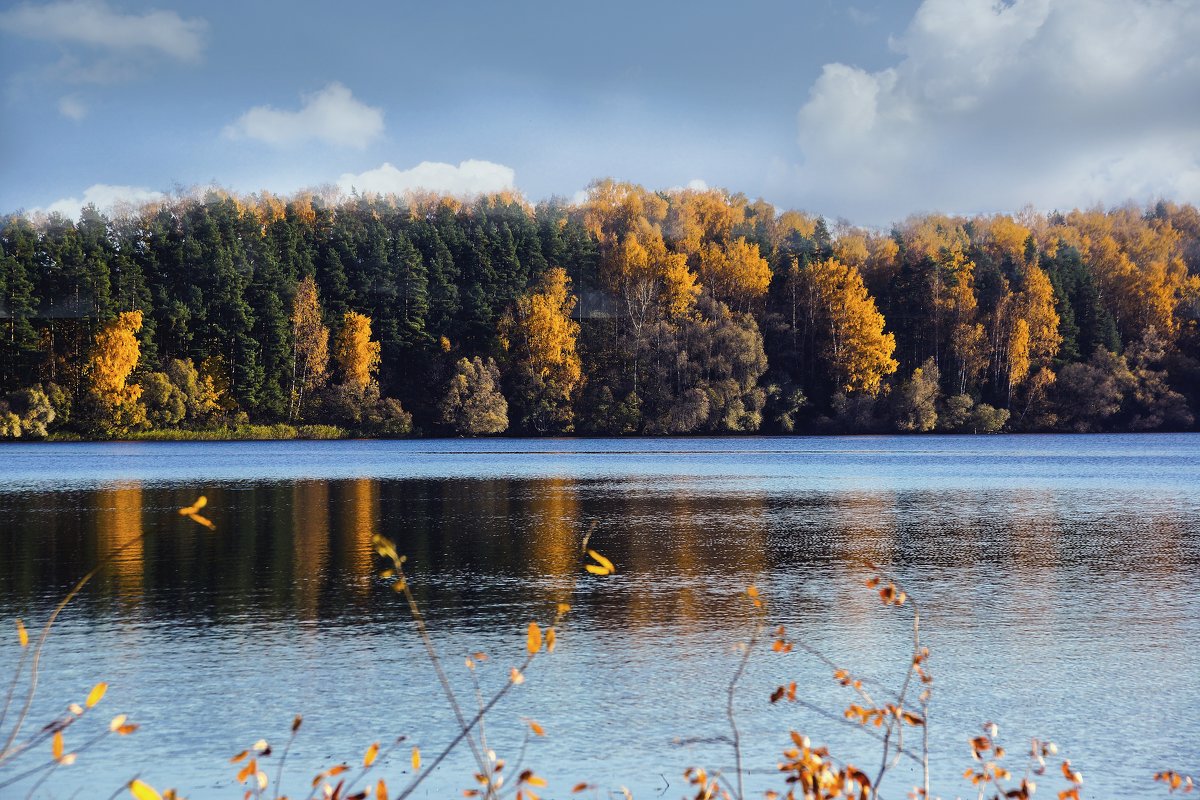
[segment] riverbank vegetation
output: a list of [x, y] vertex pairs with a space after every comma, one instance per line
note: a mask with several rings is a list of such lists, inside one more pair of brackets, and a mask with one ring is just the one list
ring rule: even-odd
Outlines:
[[918, 215], [878, 232], [715, 190], [652, 190], [604, 179], [577, 204], [554, 200], [533, 205], [510, 193], [464, 201], [440, 196], [334, 198], [305, 192], [290, 198], [206, 190], [109, 217], [87, 207], [79, 218], [12, 215], [0, 221], [0, 438], [91, 437], [215, 438], [359, 435], [798, 433], [1180, 430], [1194, 428], [1200, 395], [1200, 211], [1185, 205], [973, 217]]

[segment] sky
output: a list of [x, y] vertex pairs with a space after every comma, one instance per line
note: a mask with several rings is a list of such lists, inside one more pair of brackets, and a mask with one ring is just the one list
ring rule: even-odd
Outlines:
[[103, 209], [212, 183], [236, 191], [289, 193], [314, 185], [383, 192], [421, 188], [465, 194], [515, 188], [532, 200], [577, 196], [595, 178], [612, 177], [656, 188], [711, 186], [878, 228], [925, 210], [969, 214], [1171, 200], [1200, 201], [1200, 0], [809, 0], [544, 2], [540, 0], [316, 3], [250, 0], [173, 3], [166, 0], [0, 0], [0, 211], [56, 210], [73, 217], [87, 201]]

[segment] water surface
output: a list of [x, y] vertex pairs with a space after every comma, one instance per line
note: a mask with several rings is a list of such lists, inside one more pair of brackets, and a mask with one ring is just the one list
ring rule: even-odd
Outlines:
[[[885, 609], [862, 584], [868, 558], [894, 573], [921, 605], [936, 683], [931, 725], [936, 793], [974, 795], [960, 774], [972, 763], [965, 739], [993, 720], [1015, 754], [1035, 735], [1055, 739], [1087, 778], [1086, 797], [1155, 796], [1154, 770], [1194, 769], [1200, 728], [1200, 671], [1192, 663], [1200, 641], [1200, 435], [1047, 436], [5, 445], [0, 451], [0, 619], [42, 620], [72, 582], [111, 551], [133, 541], [66, 611], [47, 648], [34, 721], [44, 721], [99, 680], [110, 682], [106, 713], [126, 712], [144, 727], [130, 739], [98, 745], [41, 792], [46, 797], [105, 796], [134, 774], [197, 798], [238, 796], [227, 758], [262, 737], [281, 742], [295, 712], [307, 720], [289, 758], [293, 794], [310, 774], [403, 733], [430, 757], [453, 735], [454, 722], [404, 604], [377, 576], [370, 537], [386, 534], [410, 557], [411, 580], [451, 679], [469, 708], [476, 700], [464, 656], [482, 650], [491, 656], [479, 671], [484, 693], [501, 684], [522, 653], [526, 623], [547, 618], [564, 598], [573, 606], [557, 647], [487, 719], [488, 745], [515, 761], [531, 718], [548, 732], [527, 746], [524, 760], [551, 781], [550, 797], [565, 796], [579, 780], [645, 797], [680, 797], [685, 766], [731, 767], [724, 692], [755, 618], [741, 590], [754, 583], [768, 600], [770, 619], [864, 677], [894, 684], [905, 671], [909, 616]], [[796, 679], [804, 699], [837, 715], [853, 698], [831, 680], [829, 668], [798, 651], [784, 655], [756, 650], [736, 700], [754, 792], [780, 784], [772, 774], [790, 729], [801, 730], [858, 764], [878, 766], [871, 740], [804, 707], [767, 702], [773, 687]], [[419, 796], [449, 797], [470, 786], [471, 756], [466, 750], [452, 756], [423, 786]], [[581, 573], [578, 546], [589, 529], [593, 546], [616, 562], [619, 574], [602, 580]], [[215, 533], [175, 513], [203, 492]], [[903, 797], [916, 775], [904, 766], [887, 778], [888, 797]], [[390, 784], [404, 783], [406, 749], [384, 766]], [[1, 645], [0, 676], [10, 675], [17, 648]]]

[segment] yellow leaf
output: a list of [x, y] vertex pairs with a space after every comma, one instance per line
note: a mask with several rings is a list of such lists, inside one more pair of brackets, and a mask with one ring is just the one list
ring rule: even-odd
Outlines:
[[192, 505], [178, 509], [181, 516], [191, 516], [197, 514], [198, 511], [207, 505], [207, 500], [206, 496], [200, 495]]
[[102, 699], [108, 688], [107, 683], [100, 682], [94, 686], [88, 696], [85, 702], [87, 708], [92, 708]]
[[146, 783], [135, 779], [129, 783], [129, 789], [132, 796], [138, 800], [162, 800], [160, 794]]
[[543, 728], [540, 724], [535, 721], [531, 720], [527, 720], [527, 723], [531, 729], [534, 734], [540, 737], [544, 736], [545, 732]]
[[526, 781], [529, 785], [541, 787], [547, 786], [547, 783], [545, 779], [536, 775], [530, 775]]
[[759, 594], [757, 589], [755, 585], [751, 585], [746, 588], [746, 593], [748, 597], [752, 598], [757, 598]]
[[74, 764], [77, 757], [77, 753], [68, 753], [63, 756], [59, 761], [61, 766], [70, 766]]
[[263, 753], [270, 749], [268, 742], [264, 739], [259, 739], [253, 746], [254, 750], [259, 753]]
[[585, 568], [589, 573], [600, 576], [604, 576], [609, 574], [608, 570], [601, 566], [586, 563]]
[[249, 754], [249, 750], [244, 750], [230, 759], [230, 763], [234, 763], [235, 764], [246, 758]]
[[565, 614], [570, 611], [571, 607], [569, 604], [563, 603], [557, 603], [557, 614], [561, 615]]
[[121, 714], [113, 718], [110, 723], [109, 728], [110, 731], [114, 732], [124, 725], [128, 715]]
[[547, 652], [552, 653], [554, 650], [556, 643], [556, 634], [555, 629], [551, 627], [546, 630], [546, 646]]
[[116, 733], [121, 736], [126, 736], [136, 731], [139, 726], [134, 724], [126, 724], [116, 728]]
[[211, 530], [215, 530], [216, 528], [215, 524], [207, 518], [199, 514], [192, 514], [188, 515], [191, 520]]
[[588, 550], [588, 555], [592, 558], [605, 570], [605, 574], [611, 574], [615, 573], [615, 568], [612, 562], [605, 557], [594, 550]]
[[414, 747], [412, 751], [411, 763], [414, 771], [419, 770], [421, 765], [421, 757], [419, 748]]
[[18, 639], [21, 647], [23, 648], [28, 646], [29, 638], [28, 633], [24, 625], [22, 620], [18, 619], [16, 623], [18, 634]]
[[386, 784], [384, 780], [380, 779], [377, 783], [375, 791], [375, 796], [376, 800], [388, 800], [388, 794]]
[[535, 654], [541, 649], [543, 638], [541, 630], [535, 622], [530, 622], [527, 631], [527, 649], [530, 654]]
[[53, 737], [52, 744], [52, 756], [55, 761], [61, 761], [64, 751], [64, 740], [61, 732], [56, 732]]
[[515, 685], [519, 685], [524, 682], [524, 675], [515, 667], [513, 667], [510, 672], [510, 681]]
[[366, 767], [370, 767], [375, 761], [379, 751], [379, 743], [373, 743], [368, 749], [364, 757], [363, 766]]
[[255, 776], [259, 790], [262, 791], [268, 786], [268, 778], [265, 772], [261, 771], [258, 771]]

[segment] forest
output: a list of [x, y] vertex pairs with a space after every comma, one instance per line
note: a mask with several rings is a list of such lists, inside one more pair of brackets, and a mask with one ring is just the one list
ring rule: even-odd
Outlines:
[[1200, 211], [1164, 200], [1152, 206], [969, 217], [915, 215], [882, 232], [717, 190], [653, 190], [602, 179], [577, 203], [556, 199], [533, 204], [513, 192], [465, 199], [429, 194], [385, 197], [306, 192], [288, 198], [201, 189], [109, 216], [87, 206], [78, 219], [18, 213], [0, 219], [0, 438], [242, 438], [507, 434], [564, 435], [1190, 430], [1200, 401]]

